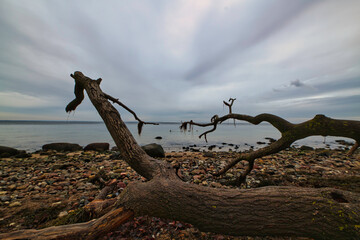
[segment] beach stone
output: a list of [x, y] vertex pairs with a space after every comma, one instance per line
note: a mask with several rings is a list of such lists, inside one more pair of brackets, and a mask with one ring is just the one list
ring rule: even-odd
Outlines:
[[13, 202], [9, 204], [9, 207], [15, 207], [23, 205], [19, 202], [17, 201], [15, 202]]
[[60, 212], [58, 216], [59, 218], [64, 217], [68, 215], [68, 212], [67, 211], [64, 211]]
[[91, 150], [100, 152], [109, 150], [109, 145], [110, 147], [109, 143], [91, 143], [86, 146], [85, 145], [84, 151], [89, 151]]
[[65, 151], [70, 151], [70, 152], [82, 150], [82, 147], [80, 145], [71, 143], [63, 143], [59, 142], [61, 143], [52, 143], [43, 145], [42, 148], [44, 150], [48, 150]]
[[4, 146], [0, 146], [0, 157], [7, 157], [14, 156], [20, 153], [20, 151], [14, 148]]
[[0, 201], [5, 202], [10, 201], [11, 200], [10, 196], [6, 195], [2, 195], [4, 196], [0, 196]]
[[8, 190], [13, 191], [17, 188], [17, 185], [16, 184], [12, 184], [8, 186]]
[[265, 139], [269, 141], [271, 143], [275, 142], [276, 140], [270, 137], [265, 137]]
[[214, 153], [212, 152], [206, 152], [202, 155], [205, 157], [215, 157]]
[[212, 187], [218, 188], [222, 187], [222, 184], [221, 184], [217, 182], [211, 182], [210, 185]]
[[304, 145], [300, 147], [300, 150], [306, 151], [311, 150], [315, 150], [311, 147], [307, 146]]
[[154, 157], [165, 157], [165, 153], [164, 150], [161, 145], [154, 143], [150, 144], [147, 145], [141, 147], [149, 156]]

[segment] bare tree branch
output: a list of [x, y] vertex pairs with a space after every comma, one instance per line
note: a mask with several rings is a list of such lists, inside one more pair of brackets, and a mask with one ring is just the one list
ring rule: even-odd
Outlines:
[[294, 142], [301, 139], [311, 136], [319, 135], [326, 136], [334, 136], [347, 137], [355, 140], [356, 142], [352, 149], [347, 154], [352, 154], [358, 147], [358, 142], [360, 142], [360, 122], [358, 121], [332, 119], [322, 115], [317, 115], [311, 120], [298, 124], [293, 124], [276, 115], [268, 114], [261, 114], [254, 117], [240, 114], [230, 114], [220, 117], [216, 115], [212, 117], [210, 123], [198, 123], [191, 121], [182, 123], [181, 128], [187, 127], [187, 125], [192, 126], [198, 126], [202, 127], [213, 126], [213, 128], [201, 134], [200, 137], [204, 136], [207, 142], [206, 135], [211, 132], [215, 131], [217, 125], [228, 119], [233, 119], [245, 121], [257, 125], [263, 122], [268, 122], [281, 132], [282, 137], [268, 146], [249, 153], [243, 153], [238, 157], [229, 162], [224, 168], [217, 173], [214, 174], [217, 176], [223, 174], [242, 160], [245, 160], [249, 162], [247, 169], [239, 176], [238, 181], [239, 183], [243, 182], [252, 169], [256, 159], [264, 156], [278, 152], [287, 148]]

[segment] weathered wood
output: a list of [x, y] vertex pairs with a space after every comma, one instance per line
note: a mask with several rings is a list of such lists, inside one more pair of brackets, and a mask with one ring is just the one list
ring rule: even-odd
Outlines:
[[93, 80], [85, 76], [80, 72], [75, 72], [72, 76], [75, 81], [75, 87], [76, 99], [80, 96], [81, 101], [79, 100], [73, 100], [66, 109], [68, 111], [75, 110], [76, 108], [81, 102], [83, 98], [83, 90], [85, 89], [92, 103], [102, 118], [106, 126], [121, 154], [123, 159], [138, 173], [148, 179], [151, 179], [155, 176], [161, 174], [166, 174], [168, 177], [177, 178], [175, 172], [169, 170], [172, 169], [171, 165], [166, 162], [152, 158], [145, 153], [143, 149], [139, 146], [134, 138], [121, 118], [118, 112], [108, 100], [108, 95], [102, 92], [100, 88], [100, 80]]
[[0, 234], [0, 239], [5, 240], [35, 239], [38, 240], [61, 240], [78, 239], [95, 240], [109, 232], [118, 228], [119, 226], [133, 217], [133, 211], [129, 210], [124, 210], [123, 208], [119, 208], [105, 215], [98, 219], [95, 219], [85, 223], [81, 223], [75, 224], [52, 227], [47, 228], [38, 230], [32, 229], [27, 229], [4, 234]]
[[239, 183], [243, 181], [247, 175], [251, 172], [255, 160], [264, 156], [276, 153], [289, 147], [293, 143], [298, 140], [311, 136], [321, 135], [322, 136], [335, 136], [351, 138], [355, 140], [355, 144], [351, 150], [347, 153], [350, 155], [358, 148], [358, 142], [360, 142], [360, 121], [345, 120], [333, 119], [320, 114], [315, 116], [313, 119], [299, 124], [293, 124], [278, 116], [270, 114], [261, 114], [254, 117], [248, 115], [236, 114], [231, 113], [221, 117], [215, 115], [210, 123], [203, 124], [191, 121], [182, 123], [181, 128], [186, 129], [188, 125], [193, 126], [193, 125], [202, 127], [213, 126], [213, 128], [203, 133], [198, 137], [206, 136], [207, 134], [216, 130], [217, 125], [229, 119], [246, 121], [252, 124], [257, 125], [263, 122], [268, 122], [281, 132], [281, 138], [265, 147], [248, 153], [243, 153], [231, 161], [215, 175], [221, 175], [225, 173], [239, 162], [245, 160], [249, 162], [247, 169], [241, 175], [238, 179]]
[[327, 188], [319, 189], [288, 187], [267, 187], [251, 189], [218, 189], [185, 183], [177, 180], [169, 180], [161, 178], [144, 183], [131, 184], [122, 195], [119, 203], [135, 211], [136, 215], [147, 215], [180, 220], [192, 224], [201, 230], [232, 235], [255, 236], [299, 236], [320, 239], [356, 239], [360, 237], [360, 194]]

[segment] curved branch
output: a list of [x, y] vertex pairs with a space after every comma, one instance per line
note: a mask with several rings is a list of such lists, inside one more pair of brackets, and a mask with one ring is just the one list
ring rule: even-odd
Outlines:
[[119, 208], [106, 214], [100, 218], [92, 220], [88, 222], [75, 224], [58, 226], [46, 228], [38, 230], [32, 229], [27, 229], [13, 232], [9, 233], [0, 234], [0, 238], [4, 240], [26, 240], [33, 239], [42, 240], [77, 239], [96, 240], [103, 236], [107, 233], [115, 230], [125, 222], [131, 219], [134, 215], [133, 211], [122, 208]]
[[312, 119], [299, 124], [293, 124], [278, 116], [264, 113], [265, 114], [260, 114], [254, 117], [248, 115], [236, 114], [230, 114], [220, 117], [216, 115], [213, 117], [211, 123], [200, 124], [192, 121], [188, 122], [184, 122], [182, 126], [186, 124], [191, 126], [193, 125], [202, 127], [213, 126], [213, 128], [201, 134], [199, 137], [205, 136], [207, 142], [206, 136], [207, 134], [216, 130], [216, 126], [226, 120], [230, 119], [246, 121], [255, 125], [265, 122], [269, 123], [281, 132], [282, 137], [268, 146], [249, 153], [243, 153], [238, 157], [229, 162], [223, 169], [213, 175], [218, 176], [225, 173], [243, 159], [249, 162], [247, 169], [238, 177], [238, 182], [242, 182], [252, 169], [254, 161], [258, 158], [281, 151], [289, 147], [293, 142], [311, 136], [319, 135], [326, 136], [338, 136], [351, 138], [355, 140], [355, 144], [347, 154], [351, 156], [358, 147], [358, 142], [360, 142], [360, 122], [358, 121], [332, 119], [322, 115], [317, 115]]
[[142, 126], [148, 124], [155, 125], [159, 125], [159, 123], [149, 122], [141, 121], [143, 120], [139, 119], [135, 112], [129, 108], [124, 104], [122, 103], [117, 99], [105, 93], [104, 94], [105, 98], [112, 101], [114, 103], [116, 103], [125, 109], [133, 115], [135, 119], [139, 122], [138, 125], [138, 134], [140, 135], [142, 130]]
[[[147, 155], [143, 149], [139, 146], [121, 118], [118, 112], [106, 98], [99, 85], [100, 81], [99, 80], [95, 81], [85, 76], [80, 72], [75, 72], [72, 76], [75, 80], [75, 85], [77, 89], [76, 93], [85, 89], [92, 103], [99, 113], [119, 150], [123, 158], [135, 171], [149, 180], [158, 175], [163, 175], [172, 178], [177, 178], [174, 170], [169, 163], [155, 159]], [[75, 94], [77, 99], [80, 94]]]

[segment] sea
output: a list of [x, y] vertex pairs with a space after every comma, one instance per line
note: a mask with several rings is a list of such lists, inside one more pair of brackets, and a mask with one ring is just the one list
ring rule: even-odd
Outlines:
[[[141, 135], [137, 135], [137, 123], [133, 122], [126, 123], [139, 145], [143, 145], [154, 143], [161, 144], [166, 152], [177, 151], [181, 151], [185, 148], [191, 146], [196, 149], [203, 150], [207, 149], [210, 145], [217, 145], [213, 150], [218, 151], [227, 151], [231, 150], [242, 151], [252, 148], [256, 149], [265, 146], [265, 144], [257, 144], [260, 142], [268, 144], [267, 138], [279, 139], [281, 135], [273, 126], [267, 123], [263, 123], [255, 126], [247, 123], [238, 123], [235, 125], [231, 122], [224, 123], [218, 126], [217, 130], [207, 135], [207, 143], [204, 138], [199, 138], [200, 134], [212, 128], [194, 127], [192, 130], [180, 131], [180, 123], [169, 122], [156, 125], [144, 125]], [[41, 149], [44, 144], [58, 142], [76, 143], [82, 146], [95, 142], [108, 142], [111, 147], [115, 146], [114, 142], [103, 122], [65, 121], [16, 121], [0, 120], [0, 146], [6, 146], [29, 152], [33, 152]], [[334, 137], [313, 136], [295, 142], [292, 146], [298, 147], [303, 145], [310, 146], [314, 148], [342, 148], [335, 140], [343, 140], [354, 143], [354, 141], [348, 138]], [[161, 137], [161, 139], [154, 139], [157, 137]]]

